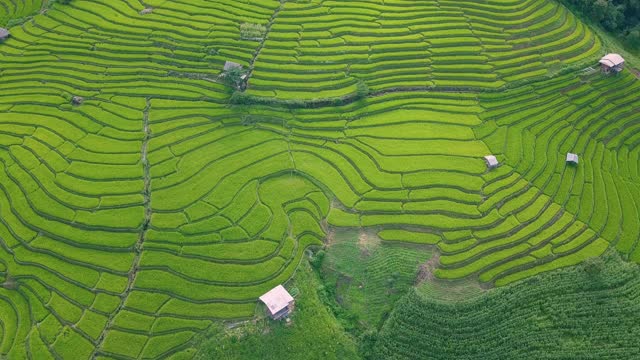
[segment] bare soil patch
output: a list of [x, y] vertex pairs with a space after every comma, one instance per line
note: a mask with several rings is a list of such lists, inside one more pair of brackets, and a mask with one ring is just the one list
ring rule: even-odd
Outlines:
[[440, 253], [435, 252], [431, 258], [424, 263], [420, 265], [416, 279], [415, 284], [416, 286], [426, 281], [432, 281], [436, 278], [433, 273], [437, 267], [439, 263]]
[[358, 246], [361, 252], [361, 255], [369, 257], [373, 252], [380, 244], [381, 240], [375, 232], [370, 231], [366, 231], [363, 229], [361, 229], [359, 235], [358, 242]]
[[326, 229], [325, 245], [327, 248], [333, 246], [331, 245], [335, 243], [335, 233], [336, 235], [335, 229], [331, 228], [327, 230]]

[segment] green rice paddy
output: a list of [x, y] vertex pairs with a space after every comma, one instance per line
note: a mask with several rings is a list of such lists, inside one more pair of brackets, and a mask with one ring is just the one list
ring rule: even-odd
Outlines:
[[[504, 0], [484, 2], [331, 1], [123, 0], [72, 0], [69, 5], [57, 2], [22, 25], [11, 28], [12, 37], [0, 46], [0, 357], [51, 359], [190, 358], [190, 339], [216, 322], [245, 320], [260, 315], [256, 298], [273, 287], [292, 279], [309, 246], [323, 246], [329, 228], [362, 228], [389, 244], [420, 244], [392, 256], [423, 260], [415, 250], [428, 245], [424, 258], [437, 250], [440, 263], [433, 275], [441, 279], [473, 279], [487, 286], [502, 286], [540, 273], [576, 264], [614, 248], [630, 260], [640, 262], [640, 111], [639, 82], [628, 70], [613, 78], [582, 71], [604, 53], [600, 39], [565, 8], [548, 0]], [[273, 100], [274, 106], [230, 105], [231, 90], [216, 80], [227, 59], [252, 68], [248, 94]], [[316, 108], [284, 106], [285, 101], [350, 97], [361, 83], [367, 85], [373, 96]], [[27, 0], [0, 0], [0, 23], [32, 13], [39, 5]], [[264, 25], [267, 31], [266, 41], [241, 40], [240, 25], [244, 23]], [[496, 154], [502, 166], [488, 172], [482, 156]], [[578, 167], [564, 165], [567, 151], [580, 155]]]
[[42, 9], [44, 4], [49, 0], [24, 0], [12, 1], [8, 0], [0, 2], [0, 26], [4, 26], [11, 21], [18, 21], [18, 20], [34, 14], [38, 11]]

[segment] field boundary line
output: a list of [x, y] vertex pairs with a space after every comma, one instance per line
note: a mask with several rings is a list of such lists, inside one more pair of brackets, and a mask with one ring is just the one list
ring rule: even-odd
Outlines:
[[257, 60], [261, 52], [264, 47], [269, 35], [271, 31], [272, 26], [276, 20], [280, 12], [284, 7], [287, 0], [280, 0], [280, 5], [275, 10], [266, 26], [266, 32], [264, 36], [261, 40], [249, 64], [249, 71], [247, 75], [247, 82], [249, 81], [253, 73], [255, 63]]
[[140, 235], [133, 249], [135, 256], [128, 274], [127, 287], [121, 295], [121, 301], [119, 305], [111, 314], [106, 324], [95, 343], [95, 347], [89, 359], [95, 359], [102, 353], [100, 349], [104, 343], [108, 331], [113, 328], [113, 323], [118, 313], [123, 310], [127, 299], [132, 290], [138, 273], [141, 256], [147, 231], [149, 227], [152, 215], [151, 198], [151, 184], [150, 165], [147, 156], [148, 143], [151, 137], [151, 132], [149, 120], [149, 113], [151, 106], [151, 101], [149, 97], [146, 100], [146, 106], [143, 112], [143, 126], [144, 136], [141, 149], [141, 163], [143, 167], [143, 171], [144, 183], [143, 192], [144, 220], [140, 230]]

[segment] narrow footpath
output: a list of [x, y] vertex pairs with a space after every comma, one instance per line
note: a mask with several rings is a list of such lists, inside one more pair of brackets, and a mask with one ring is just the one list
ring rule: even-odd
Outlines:
[[117, 314], [123, 309], [127, 298], [131, 292], [138, 272], [138, 268], [152, 214], [151, 199], [151, 184], [150, 165], [147, 158], [148, 143], [151, 137], [151, 132], [149, 122], [149, 113], [151, 105], [150, 99], [146, 98], [146, 106], [143, 112], [143, 124], [144, 136], [141, 149], [141, 163], [143, 167], [143, 196], [144, 218], [138, 239], [134, 246], [133, 250], [135, 255], [130, 269], [128, 275], [128, 281], [126, 289], [120, 296], [121, 300], [119, 306], [111, 314], [105, 327], [96, 341], [93, 353], [90, 358], [95, 360], [100, 354], [100, 350]]

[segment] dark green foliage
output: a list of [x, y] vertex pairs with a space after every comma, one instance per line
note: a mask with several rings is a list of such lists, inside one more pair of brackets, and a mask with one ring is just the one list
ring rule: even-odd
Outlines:
[[248, 73], [245, 69], [241, 67], [234, 67], [229, 70], [225, 71], [222, 78], [225, 83], [226, 84], [239, 90], [243, 91], [246, 86], [245, 80], [243, 77]]
[[358, 100], [365, 99], [370, 93], [366, 84], [362, 84], [355, 93], [333, 98], [299, 99], [284, 99], [273, 97], [266, 97], [254, 95], [239, 91], [235, 91], [230, 98], [229, 103], [236, 105], [258, 105], [277, 106], [286, 108], [303, 109], [308, 108], [308, 109], [332, 106], [339, 106], [351, 103]]
[[316, 269], [320, 269], [322, 265], [326, 252], [323, 250], [318, 250], [320, 251], [316, 252], [310, 260], [311, 265]]
[[606, 29], [621, 39], [630, 46], [636, 48], [640, 47], [640, 1], [636, 0], [562, 0], [566, 3], [575, 8]]
[[636, 48], [640, 48], [640, 24], [629, 30], [629, 31], [625, 38], [626, 42], [632, 47]]
[[506, 287], [493, 290], [465, 302], [448, 303], [423, 296], [413, 291], [400, 301], [379, 335], [372, 359], [569, 359], [601, 359], [605, 358], [628, 359], [640, 357], [637, 340], [640, 335], [640, 303], [636, 295], [640, 289], [640, 267], [634, 264], [623, 262], [616, 253], [608, 252], [599, 260], [591, 260], [580, 266], [547, 273]]
[[357, 83], [356, 88], [357, 88], [355, 97], [359, 99], [363, 99], [367, 97], [370, 93], [370, 90], [368, 86], [364, 81], [360, 80]]
[[600, 274], [602, 272], [606, 265], [604, 261], [601, 257], [593, 257], [595, 258], [590, 258], [588, 259], [584, 262], [583, 267], [586, 273], [592, 276], [596, 276]]

